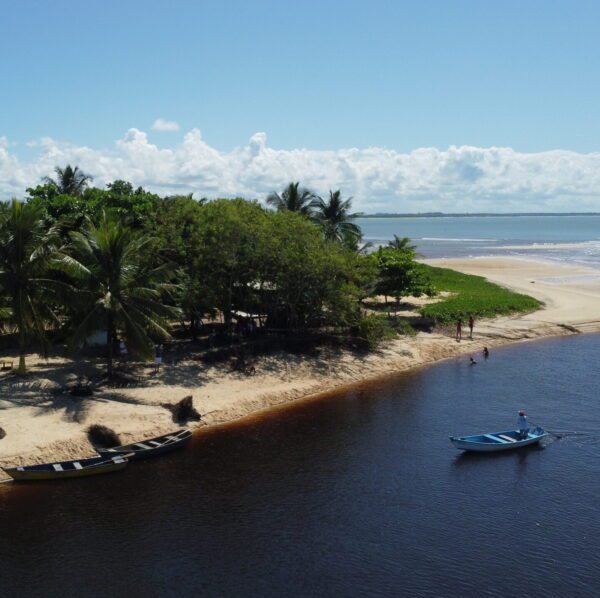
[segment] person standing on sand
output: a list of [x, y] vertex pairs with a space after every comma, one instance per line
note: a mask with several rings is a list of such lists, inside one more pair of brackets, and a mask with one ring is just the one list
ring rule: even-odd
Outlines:
[[459, 318], [457, 322], [456, 329], [456, 338], [457, 342], [460, 342], [462, 335], [462, 320]]
[[160, 344], [156, 346], [155, 355], [155, 368], [153, 372], [158, 373], [160, 366], [162, 363], [163, 346], [164, 345]]
[[524, 410], [520, 410], [518, 413], [518, 426], [521, 438], [523, 440], [527, 438], [529, 431], [529, 426], [526, 415]]
[[473, 334], [474, 320], [471, 314], [469, 317], [470, 340], [471, 339], [473, 338]]

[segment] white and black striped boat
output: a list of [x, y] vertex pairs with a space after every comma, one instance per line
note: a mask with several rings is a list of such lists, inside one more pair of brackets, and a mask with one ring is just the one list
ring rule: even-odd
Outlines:
[[4, 469], [4, 471], [16, 481], [30, 481], [73, 478], [112, 472], [123, 469], [128, 463], [128, 459], [131, 455], [131, 452], [117, 455], [107, 456], [102, 456], [76, 460], [26, 466]]
[[154, 438], [145, 440], [138, 442], [112, 448], [96, 448], [99, 455], [106, 457], [114, 455], [130, 454], [129, 460], [139, 460], [160, 455], [182, 447], [191, 439], [192, 433], [189, 429], [182, 429], [176, 432], [170, 433]]

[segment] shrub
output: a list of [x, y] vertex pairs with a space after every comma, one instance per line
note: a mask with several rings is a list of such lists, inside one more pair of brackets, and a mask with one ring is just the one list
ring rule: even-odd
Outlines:
[[397, 319], [393, 321], [392, 320], [391, 325], [396, 332], [400, 335], [407, 336], [416, 336], [417, 332], [411, 323], [405, 320]]
[[121, 444], [119, 437], [114, 431], [107, 427], [99, 424], [90, 425], [87, 430], [88, 439], [93, 446], [97, 446], [101, 448], [112, 448]]
[[396, 334], [387, 317], [380, 315], [371, 314], [363, 317], [359, 321], [356, 328], [356, 334], [359, 344], [365, 348], [369, 349], [373, 349], [377, 347], [382, 340], [386, 339], [393, 338]]
[[177, 403], [173, 405], [169, 404], [164, 404], [163, 406], [172, 412], [174, 421], [178, 423], [184, 423], [188, 421], [200, 421], [201, 417], [200, 413], [193, 407], [193, 398], [191, 395], [185, 397]]

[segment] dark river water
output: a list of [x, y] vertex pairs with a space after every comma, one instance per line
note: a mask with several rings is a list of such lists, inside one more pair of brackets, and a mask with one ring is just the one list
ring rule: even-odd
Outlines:
[[[123, 472], [89, 479], [0, 487], [0, 596], [599, 596], [600, 589], [600, 408], [598, 392], [600, 334], [522, 344], [492, 351], [490, 358], [471, 367], [463, 357], [320, 400], [308, 401], [218, 430], [198, 433], [189, 448], [161, 459], [131, 465]], [[447, 436], [512, 428], [518, 408], [525, 408], [533, 421], [565, 435], [540, 448], [483, 456], [462, 455], [451, 446]]]

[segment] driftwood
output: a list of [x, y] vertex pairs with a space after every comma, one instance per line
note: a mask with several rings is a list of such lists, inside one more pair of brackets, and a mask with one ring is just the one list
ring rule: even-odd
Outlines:
[[105, 426], [97, 424], [94, 424], [88, 427], [87, 432], [88, 438], [92, 445], [102, 448], [112, 448], [121, 444], [119, 437], [113, 430]]
[[166, 403], [162, 405], [171, 412], [173, 416], [173, 421], [179, 423], [184, 423], [188, 421], [200, 421], [201, 417], [200, 413], [193, 407], [193, 398], [190, 394], [175, 404]]

